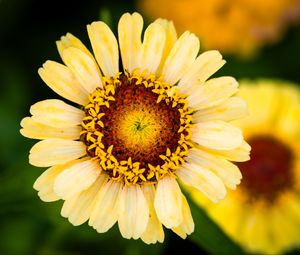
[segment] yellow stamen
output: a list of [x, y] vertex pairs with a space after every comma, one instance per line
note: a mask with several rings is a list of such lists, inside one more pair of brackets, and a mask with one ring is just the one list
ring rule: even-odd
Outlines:
[[[127, 159], [118, 160], [118, 155], [114, 155], [114, 145], [105, 145], [105, 121], [106, 115], [103, 111], [103, 107], [110, 108], [110, 102], [114, 102], [117, 90], [122, 84], [122, 77], [120, 72], [113, 78], [103, 77], [103, 88], [97, 88], [89, 97], [89, 103], [84, 107], [85, 115], [81, 124], [82, 130], [80, 134], [81, 138], [87, 146], [87, 153], [93, 159], [99, 161], [99, 164], [112, 180], [123, 181], [126, 185], [141, 183], [155, 183], [166, 175], [175, 176], [175, 172], [184, 162], [190, 148], [194, 146], [190, 140], [191, 134], [190, 130], [193, 124], [192, 119], [193, 109], [188, 109], [188, 103], [184, 95], [180, 94], [176, 88], [171, 86], [160, 78], [157, 79], [153, 74], [145, 77], [136, 70], [130, 76], [127, 72], [125, 75], [128, 83], [137, 86], [143, 86], [153, 93], [157, 95], [156, 103], [164, 102], [176, 111], [178, 111], [179, 117], [178, 121], [179, 127], [177, 131], [180, 135], [178, 141], [177, 147], [166, 148], [165, 154], [158, 155], [158, 159], [163, 163], [154, 166], [148, 162], [146, 165], [142, 162], [133, 162], [133, 158], [129, 156]], [[135, 148], [144, 147], [151, 148], [156, 142], [160, 140], [160, 131], [162, 127], [158, 124], [160, 116], [156, 116], [155, 113], [141, 109], [132, 109], [129, 114], [121, 118], [118, 124], [118, 134], [126, 144], [127, 148]]]

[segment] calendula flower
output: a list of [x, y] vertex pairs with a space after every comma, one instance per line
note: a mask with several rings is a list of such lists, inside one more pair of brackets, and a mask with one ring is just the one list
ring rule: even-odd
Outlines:
[[250, 161], [238, 164], [243, 176], [243, 180], [237, 190], [228, 194], [226, 198], [217, 205], [208, 203], [193, 192], [193, 196], [198, 202], [206, 207], [209, 213], [232, 238], [245, 248], [247, 252], [258, 254], [281, 254], [294, 247], [300, 247], [300, 146], [300, 127], [299, 123], [300, 115], [300, 91], [294, 84], [278, 81], [263, 80], [256, 82], [243, 82], [240, 89], [240, 96], [246, 99], [249, 103], [250, 116], [240, 121], [240, 126], [245, 132], [245, 136], [252, 148]]
[[208, 1], [190, 0], [138, 0], [138, 8], [149, 17], [154, 18], [163, 16], [174, 21], [177, 29], [181, 32], [189, 28], [200, 37], [206, 49], [218, 49], [223, 53], [247, 56], [252, 54], [264, 45], [277, 42], [282, 36], [285, 30], [292, 24], [299, 22], [300, 12], [300, 0], [267, 0], [263, 1], [243, 0], [230, 1], [224, 0], [212, 0]]
[[[248, 160], [249, 146], [244, 142], [241, 130], [226, 122], [244, 115], [246, 108], [245, 101], [232, 96], [237, 90], [238, 84], [234, 78], [224, 77], [207, 80], [209, 76], [216, 72], [225, 62], [217, 51], [209, 51], [198, 56], [199, 48], [199, 40], [193, 33], [186, 32], [178, 38], [172, 22], [159, 19], [146, 28], [142, 41], [143, 18], [137, 13], [126, 13], [121, 18], [118, 25], [118, 41], [105, 23], [96, 21], [86, 27], [88, 32], [95, 58], [79, 39], [70, 34], [64, 35], [56, 45], [65, 65], [48, 60], [39, 71], [40, 76], [48, 86], [60, 95], [74, 103], [70, 105], [56, 98], [39, 102], [33, 105], [30, 110], [32, 116], [24, 118], [21, 123], [23, 136], [42, 140], [33, 146], [30, 152], [29, 160], [31, 164], [40, 167], [50, 167], [37, 180], [34, 185], [41, 199], [45, 201], [65, 200], [61, 213], [65, 217], [75, 226], [87, 222], [100, 233], [108, 231], [117, 221], [121, 233], [124, 238], [142, 239], [146, 243], [162, 242], [164, 238], [163, 225], [184, 238], [194, 230], [194, 225], [188, 204], [177, 182], [177, 178], [197, 188], [215, 202], [226, 196], [226, 187], [233, 188], [240, 183], [240, 170], [228, 160]], [[119, 64], [119, 49], [123, 66], [120, 71]]]

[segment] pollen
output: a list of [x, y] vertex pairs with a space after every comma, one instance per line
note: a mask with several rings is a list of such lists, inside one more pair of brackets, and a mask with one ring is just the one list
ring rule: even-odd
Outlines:
[[132, 75], [120, 73], [113, 78], [104, 78], [104, 84], [102, 88], [98, 88], [89, 96], [89, 102], [84, 108], [85, 116], [81, 124], [82, 130], [80, 138], [86, 145], [87, 154], [94, 160], [98, 161], [102, 169], [108, 174], [109, 178], [122, 181], [127, 184], [155, 183], [167, 174], [172, 175], [184, 163], [189, 149], [194, 145], [190, 142], [193, 110], [189, 109], [186, 98], [167, 83], [151, 75], [143, 79], [136, 71]]

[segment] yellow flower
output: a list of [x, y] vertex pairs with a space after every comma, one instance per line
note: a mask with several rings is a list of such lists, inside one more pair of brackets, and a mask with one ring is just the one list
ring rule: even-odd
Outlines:
[[267, 80], [262, 80], [253, 84], [249, 81], [242, 82], [239, 95], [248, 101], [250, 116], [240, 121], [240, 125], [245, 133], [246, 138], [252, 148], [250, 161], [238, 164], [243, 176], [240, 187], [235, 192], [230, 192], [224, 200], [217, 205], [209, 204], [193, 192], [193, 196], [200, 204], [205, 206], [212, 217], [229, 235], [249, 252], [257, 254], [281, 254], [292, 247], [300, 247], [300, 137], [300, 91], [294, 85], [286, 82]]
[[[188, 204], [177, 182], [177, 178], [197, 188], [214, 201], [222, 199], [226, 193], [225, 186], [233, 188], [240, 183], [241, 175], [239, 169], [227, 160], [248, 161], [249, 147], [244, 141], [241, 130], [226, 122], [243, 116], [246, 111], [245, 102], [239, 98], [231, 96], [237, 91], [238, 84], [233, 77], [223, 77], [206, 80], [225, 63], [218, 51], [208, 51], [198, 56], [199, 48], [199, 40], [193, 33], [186, 32], [178, 38], [172, 22], [159, 19], [147, 27], [142, 41], [143, 18], [137, 13], [126, 13], [121, 18], [118, 25], [118, 41], [105, 23], [96, 21], [87, 26], [88, 33], [95, 57], [89, 51], [77, 38], [69, 33], [56, 43], [64, 65], [48, 60], [39, 71], [40, 76], [48, 86], [60, 95], [76, 104], [69, 105], [58, 99], [45, 100], [32, 105], [30, 111], [33, 116], [24, 118], [21, 123], [21, 133], [28, 138], [43, 139], [32, 147], [29, 157], [30, 164], [40, 167], [50, 167], [37, 180], [34, 185], [41, 199], [45, 201], [65, 200], [61, 214], [73, 224], [78, 225], [86, 222], [99, 232], [105, 232], [117, 222], [123, 238], [141, 239], [147, 243], [163, 242], [164, 234], [162, 224], [183, 238], [194, 231], [194, 225]], [[119, 47], [123, 66], [119, 69]]]
[[284, 31], [291, 23], [299, 21], [300, 13], [300, 4], [299, 0], [267, 0], [263, 1], [243, 0], [232, 1], [222, 0], [201, 1], [197, 0], [140, 0], [137, 2], [140, 10], [144, 12], [149, 18], [164, 17], [173, 20], [176, 26], [180, 32], [190, 29], [196, 33], [201, 39], [206, 49], [218, 49], [223, 53], [243, 55], [249, 55], [267, 43], [273, 43], [280, 39]]

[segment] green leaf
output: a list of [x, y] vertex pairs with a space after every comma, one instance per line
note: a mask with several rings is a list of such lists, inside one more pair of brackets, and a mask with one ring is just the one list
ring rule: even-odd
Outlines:
[[189, 203], [195, 224], [195, 231], [189, 237], [190, 240], [204, 249], [211, 254], [226, 255], [233, 255], [244, 254], [243, 250], [236, 244], [222, 231], [220, 227], [215, 224], [207, 215], [203, 209], [198, 206], [189, 198]]

